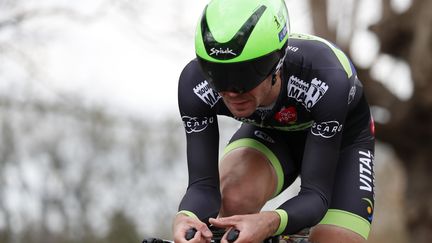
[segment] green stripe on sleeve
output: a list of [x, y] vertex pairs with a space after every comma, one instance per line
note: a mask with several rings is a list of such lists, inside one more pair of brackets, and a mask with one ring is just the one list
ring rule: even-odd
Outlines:
[[193, 212], [185, 210], [183, 210], [179, 211], [176, 215], [181, 214], [187, 215], [187, 216], [198, 219], [198, 218]]
[[348, 229], [360, 234], [363, 238], [367, 240], [371, 228], [371, 224], [365, 219], [355, 214], [346, 211], [333, 209], [329, 209], [324, 217], [319, 224], [325, 224], [334, 225]]
[[278, 228], [274, 235], [275, 236], [282, 234], [286, 228], [286, 227], [288, 223], [288, 215], [286, 211], [281, 209], [276, 209], [275, 212], [279, 214], [280, 218], [280, 223]]

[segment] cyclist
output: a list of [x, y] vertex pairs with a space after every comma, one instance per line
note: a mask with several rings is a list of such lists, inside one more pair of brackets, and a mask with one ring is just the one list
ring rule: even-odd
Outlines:
[[[311, 242], [365, 242], [369, 234], [374, 204], [373, 166], [374, 152], [374, 130], [370, 110], [355, 70], [347, 56], [333, 44], [323, 39], [310, 35], [290, 33], [288, 12], [284, 0], [212, 0], [205, 8], [196, 30], [195, 43], [196, 58], [187, 64], [180, 76], [178, 90], [178, 103], [186, 134], [189, 184], [173, 223], [173, 234], [176, 242], [186, 242], [185, 232], [192, 227], [198, 231], [190, 242], [208, 242], [211, 236], [208, 225], [226, 228], [236, 228], [241, 232], [236, 242], [258, 242], [272, 235], [294, 233], [306, 227], [312, 227], [310, 238]], [[233, 117], [243, 123], [227, 145], [220, 162], [218, 157], [219, 141], [218, 115]], [[262, 211], [263, 204], [291, 185], [299, 175], [301, 179], [301, 189], [297, 195], [287, 200], [274, 211]]]

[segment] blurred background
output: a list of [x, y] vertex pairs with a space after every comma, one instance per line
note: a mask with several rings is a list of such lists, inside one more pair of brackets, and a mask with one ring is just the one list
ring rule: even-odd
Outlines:
[[[171, 221], [187, 185], [184, 130], [177, 111], [177, 81], [182, 68], [194, 55], [193, 37], [196, 23], [207, 1], [185, 0], [74, 0], [0, 0], [0, 243], [39, 243], [112, 242], [135, 243], [146, 237], [157, 236], [171, 239]], [[432, 191], [430, 179], [432, 150], [432, 1], [422, 0], [285, 0], [290, 11], [292, 32], [315, 34], [334, 42], [351, 56], [365, 87], [376, 121], [377, 149], [375, 158], [376, 199], [374, 222], [369, 242], [411, 242], [424, 243], [432, 241]], [[221, 117], [221, 146], [239, 124]], [[275, 205], [295, 193], [296, 187], [268, 204]]]

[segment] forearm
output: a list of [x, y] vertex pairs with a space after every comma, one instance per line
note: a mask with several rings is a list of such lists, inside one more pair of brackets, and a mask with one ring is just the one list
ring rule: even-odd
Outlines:
[[264, 211], [260, 213], [260, 214], [262, 218], [265, 223], [263, 226], [266, 232], [266, 235], [269, 237], [274, 235], [277, 234], [281, 224], [281, 218], [280, 214], [275, 211]]
[[320, 196], [320, 194], [312, 191], [302, 192], [297, 196], [282, 204], [278, 209], [281, 216], [281, 221], [279, 231], [279, 233], [292, 234], [296, 233], [304, 228], [313, 226], [321, 220], [328, 208], [328, 203], [324, 197]]
[[217, 216], [221, 205], [221, 199], [219, 189], [220, 188], [216, 186], [206, 185], [194, 185], [189, 187], [179, 206], [179, 211], [188, 211], [192, 213], [199, 219], [204, 222], [208, 223], [208, 218]]

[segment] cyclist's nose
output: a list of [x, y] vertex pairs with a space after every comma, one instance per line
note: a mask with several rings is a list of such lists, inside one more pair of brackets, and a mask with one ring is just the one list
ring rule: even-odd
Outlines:
[[240, 93], [229, 91], [224, 91], [220, 93], [222, 94], [221, 95], [224, 97], [234, 98], [243, 95]]

